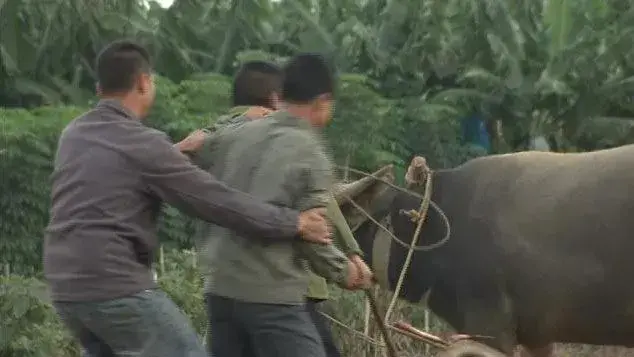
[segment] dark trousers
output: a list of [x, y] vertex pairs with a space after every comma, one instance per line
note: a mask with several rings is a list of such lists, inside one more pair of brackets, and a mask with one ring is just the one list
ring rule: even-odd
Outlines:
[[321, 337], [326, 354], [327, 357], [341, 357], [341, 355], [334, 340], [332, 332], [329, 323], [326, 319], [320, 312], [320, 305], [324, 300], [311, 299], [307, 299], [307, 309]]
[[214, 355], [220, 357], [327, 357], [318, 331], [305, 304], [297, 305], [265, 304], [241, 302], [236, 300], [208, 294], [206, 298], [210, 327], [210, 352]]
[[82, 357], [206, 357], [205, 352], [187, 318], [171, 300], [161, 290], [147, 290], [131, 296], [118, 299], [99, 302], [54, 302], [54, 306], [61, 319], [83, 346]]

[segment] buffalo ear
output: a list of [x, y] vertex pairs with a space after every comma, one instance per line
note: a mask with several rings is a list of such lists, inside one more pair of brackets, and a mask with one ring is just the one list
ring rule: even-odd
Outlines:
[[[371, 214], [375, 211], [374, 204], [385, 192], [390, 187], [381, 180], [393, 183], [395, 175], [392, 165], [387, 165], [371, 174], [375, 177], [368, 176], [350, 183], [344, 183], [337, 185], [334, 189], [334, 195], [348, 223], [353, 231], [368, 220], [368, 217], [355, 206], [360, 206], [363, 210]], [[355, 205], [349, 202], [351, 198], [357, 204]], [[378, 180], [373, 177], [382, 179]]]

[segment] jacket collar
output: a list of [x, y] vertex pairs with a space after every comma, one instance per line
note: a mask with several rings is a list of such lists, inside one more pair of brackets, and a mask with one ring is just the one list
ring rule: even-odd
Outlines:
[[116, 112], [118, 114], [128, 119], [138, 119], [137, 116], [127, 109], [122, 105], [121, 105], [120, 101], [116, 99], [109, 98], [107, 99], [101, 99], [97, 104], [95, 108], [98, 109], [104, 109]]
[[286, 126], [300, 128], [298, 129], [314, 131], [315, 133], [319, 133], [319, 129], [313, 126], [306, 120], [295, 116], [291, 114], [285, 110], [279, 110], [273, 114], [278, 120], [282, 124]]

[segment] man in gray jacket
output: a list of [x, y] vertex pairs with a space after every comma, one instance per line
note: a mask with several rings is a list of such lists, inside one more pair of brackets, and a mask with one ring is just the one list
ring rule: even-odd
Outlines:
[[102, 99], [95, 108], [72, 121], [61, 134], [52, 177], [52, 197], [50, 219], [44, 242], [44, 269], [54, 305], [62, 320], [81, 342], [85, 354], [92, 357], [121, 356], [150, 357], [204, 357], [205, 353], [188, 321], [173, 302], [158, 289], [150, 270], [154, 252], [159, 245], [156, 233], [156, 219], [163, 200], [193, 215], [269, 244], [282, 241], [297, 242], [303, 240], [325, 244], [330, 244], [330, 233], [322, 211], [307, 211], [303, 213], [261, 202], [253, 197], [230, 188], [190, 163], [187, 157], [176, 149], [163, 133], [144, 126], [141, 122], [153, 103], [154, 91], [149, 54], [143, 47], [128, 41], [118, 41], [107, 46], [98, 56], [96, 70]]
[[[202, 241], [200, 252], [209, 309], [212, 351], [217, 356], [294, 357], [325, 357], [324, 345], [306, 306], [306, 296], [312, 271], [346, 289], [366, 288], [370, 283], [371, 274], [362, 273], [362, 268], [334, 246], [287, 242], [256, 242], [243, 233], [212, 225]], [[324, 209], [333, 199], [331, 192], [333, 181], [332, 166], [318, 132], [330, 119], [334, 78], [321, 56], [307, 54], [294, 57], [285, 67], [283, 85], [283, 108], [265, 118], [227, 126], [212, 134], [204, 149], [210, 163], [209, 170], [227, 183], [269, 202], [301, 210], [319, 207]]]

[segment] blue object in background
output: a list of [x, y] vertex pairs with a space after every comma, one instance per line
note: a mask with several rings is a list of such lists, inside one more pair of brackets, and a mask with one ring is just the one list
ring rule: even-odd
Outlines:
[[487, 130], [485, 122], [480, 116], [476, 114], [465, 118], [462, 121], [463, 136], [463, 140], [467, 143], [479, 146], [485, 149], [487, 153], [490, 153], [491, 145], [490, 135]]
[[531, 138], [529, 148], [530, 150], [543, 151], [551, 151], [550, 145], [547, 140], [544, 136], [543, 137], [542, 135]]

